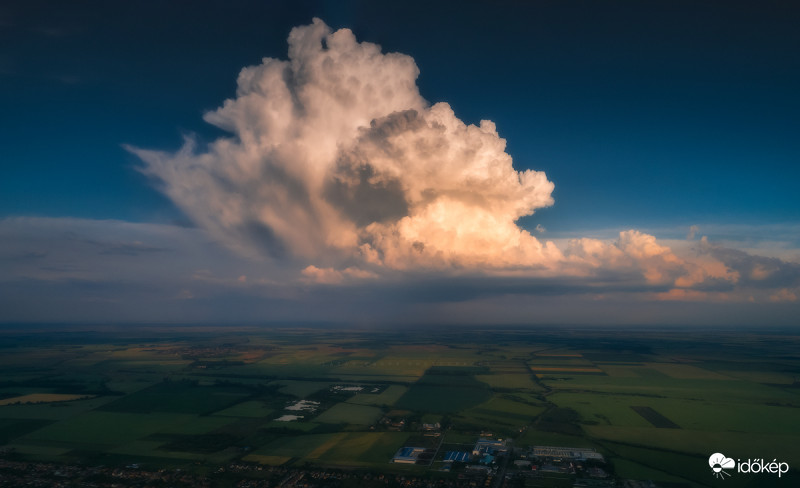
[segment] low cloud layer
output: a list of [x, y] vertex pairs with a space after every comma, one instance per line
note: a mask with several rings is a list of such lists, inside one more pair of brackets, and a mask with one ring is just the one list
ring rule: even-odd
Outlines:
[[581, 282], [600, 297], [606, 289], [637, 286], [654, 300], [755, 300], [750, 290], [764, 290], [775, 301], [796, 299], [799, 273], [794, 264], [716, 247], [695, 237], [698, 228], [690, 228], [687, 245], [676, 250], [637, 230], [624, 230], [613, 240], [578, 238], [561, 244], [537, 238], [516, 223], [521, 218], [553, 204], [553, 184], [542, 171], [516, 170], [494, 123], [484, 119], [478, 126], [462, 122], [447, 103], [431, 104], [421, 96], [415, 82], [419, 72], [411, 56], [382, 52], [378, 45], [357, 41], [349, 29], [334, 31], [317, 18], [311, 25], [294, 28], [288, 39], [288, 60], [265, 58], [261, 64], [240, 71], [236, 96], [205, 116], [205, 121], [232, 133], [200, 149], [191, 138], [177, 154], [129, 147], [144, 163], [142, 169], [201, 229], [242, 257], [255, 262], [279, 262], [294, 269], [294, 282], [326, 284], [391, 281], [410, 276], [475, 277]]
[[[693, 323], [697, 324], [792, 325], [800, 312], [800, 264], [782, 259], [761, 256], [707, 241], [673, 243], [674, 252], [640, 251], [655, 241], [645, 234], [631, 234], [620, 240], [584, 241], [577, 245], [582, 249], [596, 248], [601, 255], [588, 254], [575, 259], [588, 272], [545, 276], [522, 267], [519, 272], [490, 273], [478, 268], [443, 273], [441, 269], [375, 273], [354, 266], [337, 268], [294, 264], [278, 260], [257, 261], [222, 248], [202, 229], [160, 224], [66, 218], [12, 218], [0, 220], [0, 322], [82, 322], [119, 323], [144, 322], [256, 323], [341, 322], [371, 325], [403, 323], [569, 323], [602, 324]], [[736, 278], [709, 279], [689, 287], [675, 287], [674, 280], [688, 265], [703, 269], [702, 260], [718, 263], [724, 273], [736, 273]], [[651, 269], [650, 283], [644, 282], [641, 269]], [[684, 254], [692, 257], [675, 261], [669, 256]], [[602, 264], [591, 267], [593, 258]]]

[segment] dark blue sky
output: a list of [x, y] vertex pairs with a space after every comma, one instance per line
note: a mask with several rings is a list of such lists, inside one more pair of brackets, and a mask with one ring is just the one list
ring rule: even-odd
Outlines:
[[517, 168], [542, 169], [555, 184], [555, 205], [530, 220], [554, 231], [611, 227], [797, 221], [800, 211], [795, 187], [800, 175], [800, 96], [796, 87], [800, 86], [800, 8], [792, 2], [532, 2], [520, 8], [519, 2], [435, 2], [431, 5], [378, 2], [24, 2], [7, 2], [0, 9], [0, 31], [5, 48], [0, 56], [0, 142], [4, 152], [0, 182], [0, 215], [72, 216], [146, 221], [178, 218], [176, 211], [132, 168], [138, 163], [120, 147], [124, 143], [164, 149], [177, 148], [182, 133], [193, 132], [210, 139], [220, 134], [200, 118], [233, 94], [237, 72], [265, 56], [285, 57], [285, 39], [290, 29], [319, 16], [334, 28], [351, 27], [357, 37], [412, 56], [420, 67], [420, 91], [430, 102], [447, 101], [464, 121], [475, 123], [484, 118], [495, 121]]
[[[0, 3], [0, 276], [0, 321], [104, 320], [117, 314], [121, 321], [351, 320], [378, 321], [404, 314], [419, 322], [454, 320], [523, 322], [680, 323], [794, 323], [800, 304], [800, 56], [800, 4], [787, 1], [609, 1], [449, 2], [79, 1], [13, 0]], [[334, 30], [350, 27], [358, 40], [413, 57], [420, 71], [417, 86], [428, 103], [446, 102], [467, 125], [493, 120], [517, 169], [544, 171], [555, 186], [553, 204], [518, 222], [543, 242], [552, 238], [560, 250], [539, 261], [512, 261], [506, 268], [375, 267], [359, 257], [253, 260], [225, 241], [228, 227], [183, 213], [140, 169], [150, 165], [124, 148], [132, 147], [175, 152], [187, 135], [196, 137], [200, 147], [230, 135], [203, 121], [203, 116], [236, 96], [236, 79], [243, 67], [260, 64], [264, 57], [286, 59], [288, 33], [318, 16]], [[605, 242], [569, 248], [565, 238], [598, 237]]]

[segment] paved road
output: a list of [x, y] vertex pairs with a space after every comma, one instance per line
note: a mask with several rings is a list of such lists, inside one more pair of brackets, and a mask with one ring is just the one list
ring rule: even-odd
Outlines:
[[505, 477], [506, 469], [510, 459], [514, 456], [514, 450], [512, 442], [513, 441], [509, 441], [509, 450], [504, 457], [502, 465], [498, 470], [496, 477], [493, 484], [493, 488], [501, 488], [503, 484]]

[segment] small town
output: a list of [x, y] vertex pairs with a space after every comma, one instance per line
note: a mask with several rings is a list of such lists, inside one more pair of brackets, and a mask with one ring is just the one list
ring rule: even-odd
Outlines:
[[509, 441], [480, 436], [471, 451], [447, 451], [440, 456], [429, 448], [412, 446], [401, 448], [389, 462], [400, 464], [419, 464], [431, 466], [432, 470], [425, 473], [388, 473], [371, 470], [332, 468], [309, 465], [302, 467], [266, 466], [257, 463], [235, 462], [212, 469], [204, 475], [198, 470], [160, 468], [155, 470], [136, 464], [121, 466], [93, 466], [14, 460], [14, 451], [0, 451], [0, 486], [115, 488], [125, 486], [148, 487], [190, 487], [211, 488], [219, 486], [234, 486], [238, 488], [336, 488], [340, 487], [429, 488], [457, 488], [461, 487], [520, 488], [546, 486], [559, 486], [579, 488], [589, 487], [658, 488], [653, 482], [617, 479], [610, 473], [604, 457], [593, 449], [551, 446], [532, 446], [514, 449]]

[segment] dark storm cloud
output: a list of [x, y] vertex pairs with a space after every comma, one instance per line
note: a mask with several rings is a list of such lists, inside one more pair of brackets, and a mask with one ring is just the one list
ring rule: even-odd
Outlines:
[[782, 260], [778, 258], [753, 255], [740, 250], [718, 246], [706, 245], [705, 251], [718, 259], [731, 269], [736, 271], [739, 275], [739, 284], [755, 288], [766, 289], [800, 287], [800, 264]]

